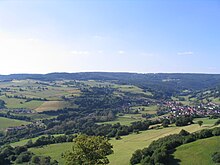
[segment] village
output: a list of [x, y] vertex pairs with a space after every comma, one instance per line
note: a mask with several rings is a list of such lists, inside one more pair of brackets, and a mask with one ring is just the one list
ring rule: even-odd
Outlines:
[[204, 102], [202, 105], [202, 103], [196, 106], [194, 106], [184, 105], [179, 102], [173, 101], [168, 101], [164, 103], [164, 104], [166, 111], [166, 112], [175, 117], [184, 116], [200, 116], [202, 117], [214, 115], [220, 115], [220, 105], [210, 102], [205, 104]]

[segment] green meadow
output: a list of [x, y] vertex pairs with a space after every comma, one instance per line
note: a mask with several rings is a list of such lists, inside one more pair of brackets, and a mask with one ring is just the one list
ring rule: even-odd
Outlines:
[[196, 123], [199, 121], [203, 121], [203, 125], [202, 126], [204, 127], [214, 125], [215, 123], [218, 119], [214, 119], [204, 118], [197, 118], [193, 120], [195, 124]]
[[205, 139], [203, 139], [190, 143], [183, 145], [177, 148], [173, 155], [174, 155], [175, 162], [171, 162], [171, 164], [175, 165], [175, 164], [179, 163], [182, 165], [190, 165], [188, 164], [197, 165], [212, 165], [214, 164], [212, 160], [211, 159], [211, 155], [215, 152], [220, 150], [220, 138], [218, 135], [217, 137], [213, 137]]
[[[36, 81], [32, 80], [13, 80], [15, 81], [7, 82], [0, 82], [0, 88], [2, 88], [0, 98], [1, 100], [5, 101], [6, 105], [5, 104], [6, 108], [12, 109], [21, 108], [34, 110], [38, 111], [53, 110], [61, 109], [65, 107], [73, 107], [61, 99], [63, 96], [68, 97], [74, 97], [80, 95], [80, 90], [76, 88], [69, 87], [65, 85], [62, 84], [66, 83], [63, 81], [59, 82], [55, 82], [51, 84], [47, 82]], [[44, 98], [48, 100], [49, 101], [44, 101], [32, 100], [27, 102], [26, 99], [22, 99], [21, 97], [32, 98]], [[18, 96], [15, 99], [14, 96]]]
[[140, 119], [133, 118], [130, 116], [119, 116], [121, 117], [117, 117], [116, 120], [107, 122], [100, 122], [97, 124], [115, 124], [120, 123], [122, 125], [131, 125], [131, 123], [136, 121], [140, 121]]
[[110, 155], [109, 154], [110, 165], [120, 164], [121, 165], [128, 165], [133, 152], [138, 149], [142, 149], [148, 146], [151, 142], [160, 138], [168, 135], [171, 134], [179, 133], [181, 129], [184, 129], [190, 132], [194, 132], [199, 130], [202, 129], [202, 128], [197, 125], [194, 124], [192, 125], [181, 127], [171, 127], [160, 129], [154, 130], [150, 130], [144, 131], [139, 134], [132, 134], [127, 136], [123, 136], [121, 140], [116, 140], [114, 139], [110, 140], [110, 142], [113, 146], [114, 154]]
[[139, 110], [139, 113], [144, 114], [144, 113], [151, 114], [156, 114], [157, 110], [158, 110], [158, 106], [156, 105], [151, 105], [149, 106], [138, 106], [132, 107], [132, 109], [137, 110]]
[[19, 120], [4, 118], [5, 117], [0, 117], [0, 131], [5, 131], [6, 128], [15, 126], [19, 126], [28, 124], [28, 122]]
[[33, 110], [37, 108], [45, 102], [43, 101], [39, 101], [33, 100], [28, 102], [24, 102], [27, 100], [23, 99], [13, 98], [8, 98], [4, 96], [0, 96], [0, 99], [5, 101], [6, 105], [6, 107], [10, 109], [19, 108], [25, 108]]
[[37, 155], [44, 156], [49, 156], [53, 159], [57, 160], [59, 163], [60, 164], [64, 164], [64, 160], [62, 159], [61, 154], [68, 150], [71, 150], [73, 144], [72, 142], [69, 142], [65, 143], [53, 144], [41, 147], [34, 148], [30, 148], [29, 150]]

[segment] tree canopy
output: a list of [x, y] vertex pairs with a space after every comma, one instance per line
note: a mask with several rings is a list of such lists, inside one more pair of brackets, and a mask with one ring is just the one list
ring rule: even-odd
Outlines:
[[106, 164], [110, 163], [109, 162], [108, 158], [106, 156], [112, 153], [113, 153], [112, 146], [105, 137], [99, 136], [94, 136], [80, 135], [74, 139], [74, 143], [73, 146], [72, 151], [67, 151], [67, 152], [63, 154], [63, 156], [67, 165], [76, 165], [80, 164], [85, 165]]

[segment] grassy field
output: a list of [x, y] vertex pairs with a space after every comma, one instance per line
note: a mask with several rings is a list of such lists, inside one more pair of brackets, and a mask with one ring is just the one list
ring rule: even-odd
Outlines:
[[202, 124], [203, 127], [208, 126], [214, 125], [215, 123], [218, 119], [214, 119], [204, 118], [197, 118], [193, 120], [195, 124], [196, 123], [199, 121], [203, 121], [203, 126]]
[[175, 97], [172, 97], [173, 102], [174, 101], [177, 101], [183, 104], [184, 105], [192, 105], [192, 103], [193, 105], [192, 100], [189, 100], [189, 96], [182, 96], [180, 97], [185, 99], [185, 101], [180, 101], [179, 98]]
[[[136, 110], [140, 110], [138, 111], [142, 114], [146, 113], [151, 114], [156, 114], [157, 110], [158, 110], [158, 106], [156, 105], [151, 105], [149, 106], [140, 106], [132, 107], [132, 109]], [[142, 110], [143, 108], [143, 112]]]
[[62, 159], [61, 154], [68, 150], [71, 150], [73, 142], [72, 144], [72, 142], [69, 142], [65, 143], [53, 144], [42, 147], [34, 148], [30, 148], [29, 151], [30, 151], [36, 154], [36, 155], [49, 156], [53, 159], [57, 160], [61, 165], [64, 164], [64, 160]]
[[40, 136], [37, 137], [28, 139], [21, 140], [17, 142], [11, 143], [9, 144], [14, 147], [21, 146], [25, 145], [29, 140], [32, 140], [32, 142], [35, 142]]
[[[131, 134], [127, 136], [123, 136], [121, 140], [117, 140], [113, 139], [109, 141], [113, 146], [114, 154], [108, 156], [110, 161], [110, 164], [113, 165], [119, 164], [122, 165], [128, 165], [129, 163], [129, 159], [130, 159], [133, 152], [138, 149], [142, 149], [148, 146], [152, 141], [170, 134], [179, 133], [180, 129], [184, 129], [190, 132], [194, 132], [198, 130], [202, 129], [202, 127], [200, 127], [196, 124], [192, 125], [183, 127], [172, 127], [161, 129], [144, 131], [139, 134]], [[42, 148], [31, 148], [30, 150], [36, 154], [42, 155], [46, 155], [50, 156], [54, 159], [61, 161], [60, 164], [64, 163], [63, 162], [61, 158], [61, 153], [65, 152], [67, 150], [71, 149], [71, 143], [63, 143], [61, 144], [54, 144], [45, 146]]]
[[[34, 142], [39, 138], [42, 136], [48, 136], [46, 135], [43, 135], [33, 138], [26, 139], [18, 141], [19, 142], [10, 143], [10, 145], [14, 147], [18, 146], [22, 146], [26, 144], [29, 140], [33, 140], [31, 141]], [[54, 134], [56, 135], [52, 135], [55, 136], [59, 136], [64, 134]]]
[[170, 163], [175, 164], [179, 163], [178, 162], [182, 165], [190, 165], [188, 164], [195, 165], [212, 165], [214, 164], [212, 160], [211, 161], [211, 156], [214, 152], [219, 151], [220, 147], [220, 138], [219, 136], [217, 137], [213, 137], [205, 139], [203, 139], [190, 143], [183, 145], [177, 148], [173, 155], [176, 160], [176, 161]]
[[70, 104], [64, 101], [47, 101], [42, 104], [42, 105], [35, 109], [37, 112], [40, 112], [48, 110], [56, 110], [61, 109], [66, 107], [70, 107]]
[[109, 87], [114, 88], [118, 90], [123, 93], [125, 92], [137, 94], [143, 94], [147, 96], [152, 96], [152, 93], [148, 91], [144, 92], [143, 89], [140, 88], [136, 86], [132, 85], [122, 85], [116, 84], [109, 82], [100, 82], [92, 80], [88, 81], [80, 81], [82, 82], [86, 85], [90, 86], [91, 87]]
[[[17, 108], [21, 108], [35, 110], [35, 109], [40, 112], [42, 111], [49, 110], [55, 110], [66, 107], [70, 107], [70, 105], [68, 105], [63, 101], [62, 96], [68, 97], [72, 97], [79, 96], [80, 94], [80, 89], [79, 89], [75, 87], [69, 87], [66, 85], [64, 85], [65, 81], [56, 82], [50, 83], [52, 82], [47, 82], [31, 80], [13, 80], [15, 81], [7, 82], [0, 82], [1, 94], [0, 99], [5, 101], [6, 105], [4, 105], [8, 108], [12, 109]], [[26, 99], [20, 99], [22, 98], [21, 97], [32, 98], [45, 98], [50, 101], [46, 102], [47, 101], [38, 101], [34, 100], [27, 102], [26, 103]], [[14, 98], [14, 96], [16, 96], [20, 97], [20, 98]], [[6, 97], [6, 95], [12, 97]]]
[[4, 96], [0, 96], [0, 99], [5, 101], [7, 109], [8, 108], [23, 108], [32, 109], [32, 110], [38, 107], [42, 104], [45, 102], [43, 101], [39, 101], [33, 100], [29, 102], [24, 102], [27, 100], [22, 99], [12, 98], [8, 98]]
[[140, 119], [132, 118], [129, 116], [122, 116], [120, 118], [119, 116], [116, 120], [112, 121], [106, 122], [97, 123], [100, 124], [113, 124], [120, 123], [122, 125], [129, 125], [133, 122], [138, 121], [140, 121]]
[[[146, 113], [151, 114], [156, 114], [156, 110], [159, 108], [155, 105], [151, 105], [153, 106], [138, 106], [132, 107], [133, 110], [137, 110], [140, 112], [137, 114], [126, 114], [122, 116], [117, 117], [117, 119], [113, 121], [98, 123], [101, 124], [113, 124], [120, 123], [122, 125], [130, 125], [132, 122], [144, 120], [144, 118], [142, 118], [142, 114]], [[142, 108], [144, 109], [142, 112]]]
[[120, 164], [121, 165], [128, 165], [133, 152], [138, 149], [142, 149], [148, 146], [151, 142], [160, 138], [168, 135], [171, 134], [179, 133], [181, 129], [184, 129], [190, 132], [194, 132], [204, 128], [199, 127], [199, 126], [195, 124], [193, 125], [182, 127], [172, 127], [161, 129], [155, 130], [151, 130], [145, 131], [139, 134], [133, 134], [126, 136], [122, 137], [122, 139], [121, 140], [117, 140], [113, 139], [109, 142], [113, 145], [114, 153], [115, 154], [109, 155], [110, 165]]
[[213, 102], [217, 104], [220, 104], [220, 98], [213, 98], [212, 101]]
[[5, 117], [0, 117], [0, 131], [5, 131], [6, 128], [10, 127], [24, 125], [29, 123], [24, 121], [19, 120], [4, 118]]
[[140, 88], [136, 86], [130, 85], [115, 85], [114, 87], [118, 89], [119, 91], [123, 92], [127, 92], [137, 94], [143, 94], [147, 96], [152, 96], [152, 93], [148, 92], [149, 91], [145, 92]]
[[5, 101], [7, 109], [8, 108], [14, 109], [17, 108], [24, 108], [28, 109], [35, 110], [38, 112], [40, 112], [48, 110], [54, 110], [61, 109], [65, 107], [71, 107], [70, 104], [64, 101], [39, 101], [33, 100], [28, 102], [24, 102], [26, 101], [25, 99], [9, 98], [8, 98], [4, 96], [0, 96], [0, 99]]

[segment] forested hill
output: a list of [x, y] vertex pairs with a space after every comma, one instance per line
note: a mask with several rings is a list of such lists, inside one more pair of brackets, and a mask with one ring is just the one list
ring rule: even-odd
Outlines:
[[124, 73], [102, 72], [81, 72], [77, 73], [60, 73], [38, 74], [18, 74], [4, 75], [0, 75], [0, 81], [9, 81], [13, 79], [32, 79], [45, 81], [64, 80], [91, 80], [110, 81], [115, 80], [117, 83], [135, 85], [140, 87], [144, 89], [160, 89], [172, 91], [177, 91], [186, 89], [199, 90], [206, 88], [212, 88], [220, 85], [220, 74], [203, 74], [181, 73], [159, 73], [155, 74], [151, 73], [146, 74], [130, 73]]

